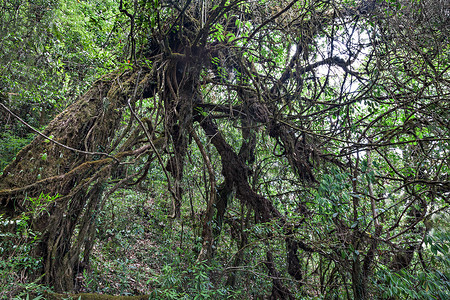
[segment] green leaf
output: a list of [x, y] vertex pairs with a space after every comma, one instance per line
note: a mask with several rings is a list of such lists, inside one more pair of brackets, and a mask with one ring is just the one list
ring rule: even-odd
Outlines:
[[[46, 143], [49, 143], [51, 141], [47, 139], [43, 141]], [[50, 135], [49, 138], [52, 139], [55, 137], [52, 135]]]

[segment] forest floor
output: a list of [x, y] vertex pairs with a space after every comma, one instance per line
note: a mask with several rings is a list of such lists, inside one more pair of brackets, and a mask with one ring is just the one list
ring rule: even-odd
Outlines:
[[164, 258], [158, 242], [163, 233], [164, 227], [154, 223], [151, 214], [155, 213], [152, 199], [138, 205], [132, 203], [138, 195], [124, 196], [120, 202], [114, 199], [104, 212], [99, 219], [99, 229], [97, 242], [92, 251], [90, 261], [92, 266], [87, 270], [77, 275], [80, 280], [79, 291], [123, 295], [138, 295], [151, 293], [152, 288], [152, 279], [157, 278], [161, 273], [161, 263]]

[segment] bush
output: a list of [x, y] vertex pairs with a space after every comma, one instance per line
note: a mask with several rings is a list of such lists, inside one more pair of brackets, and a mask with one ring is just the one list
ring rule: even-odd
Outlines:
[[[30, 230], [28, 223], [28, 217], [23, 215], [15, 220], [8, 220], [0, 215], [0, 226], [2, 229], [0, 233], [0, 298], [11, 298], [18, 295], [22, 295], [31, 291], [37, 291], [42, 288], [34, 282], [30, 282], [29, 278], [31, 278], [34, 271], [41, 268], [41, 259], [30, 256], [30, 252], [34, 246], [39, 240], [39, 234]], [[14, 231], [4, 230], [8, 228], [14, 228]]]

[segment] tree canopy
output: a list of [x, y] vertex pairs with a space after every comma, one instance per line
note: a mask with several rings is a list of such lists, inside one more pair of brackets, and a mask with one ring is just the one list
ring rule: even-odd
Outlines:
[[[180, 241], [173, 237], [173, 251], [182, 251], [187, 269], [206, 268], [202, 285], [192, 291], [178, 284], [155, 284], [152, 296], [180, 298], [196, 296], [221, 298], [320, 299], [422, 298], [444, 299], [450, 287], [449, 259], [450, 51], [450, 6], [441, 0], [284, 1], [199, 0], [93, 1], [6, 1], [1, 4], [6, 13], [0, 24], [3, 56], [0, 81], [3, 140], [1, 164], [6, 165], [0, 178], [2, 230], [27, 243], [37, 266], [26, 270], [27, 277], [62, 293], [87, 289], [78, 277], [88, 274], [95, 245], [107, 239], [105, 215], [118, 202], [140, 214], [144, 206], [124, 201], [123, 195], [132, 195], [137, 204], [145, 193], [166, 211], [146, 210], [156, 221], [152, 226], [167, 226], [169, 232], [181, 232]], [[2, 235], [2, 258], [10, 257], [15, 251], [6, 244], [7, 235]], [[23, 226], [35, 234], [35, 239], [24, 238]], [[36, 134], [32, 141], [26, 138], [29, 133]], [[14, 148], [22, 148], [13, 159]]]

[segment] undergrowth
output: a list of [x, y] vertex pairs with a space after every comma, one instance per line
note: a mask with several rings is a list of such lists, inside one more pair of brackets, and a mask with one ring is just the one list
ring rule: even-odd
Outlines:
[[97, 243], [92, 253], [90, 270], [83, 273], [83, 283], [80, 291], [121, 295], [149, 294], [151, 299], [216, 299], [237, 298], [242, 292], [238, 289], [232, 289], [223, 285], [220, 280], [214, 280], [215, 275], [220, 273], [220, 263], [216, 261], [206, 262], [196, 262], [201, 245], [201, 239], [197, 238], [189, 218], [174, 220], [168, 217], [169, 208], [163, 196], [159, 201], [145, 193], [124, 191], [115, 194], [98, 219]]

